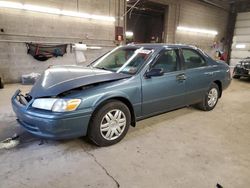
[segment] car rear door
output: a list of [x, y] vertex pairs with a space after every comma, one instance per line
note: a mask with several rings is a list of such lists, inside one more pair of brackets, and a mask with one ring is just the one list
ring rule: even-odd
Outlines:
[[184, 48], [180, 51], [182, 51], [182, 58], [184, 65], [185, 69], [186, 83], [186, 104], [192, 104], [201, 101], [208, 89], [209, 85], [211, 82], [213, 74], [213, 70], [212, 66], [209, 66], [207, 61], [206, 60], [206, 59], [201, 53], [194, 49]]
[[178, 49], [174, 49], [164, 48], [158, 55], [153, 62], [148, 70], [155, 68], [161, 68], [164, 70], [164, 74], [161, 76], [147, 78], [146, 75], [142, 76], [142, 112], [143, 116], [151, 115], [173, 109], [182, 106], [185, 102], [185, 78], [184, 71], [181, 66], [179, 53]]

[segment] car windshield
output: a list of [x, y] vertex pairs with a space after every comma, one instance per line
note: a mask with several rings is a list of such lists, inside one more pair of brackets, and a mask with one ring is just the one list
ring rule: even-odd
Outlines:
[[99, 59], [90, 65], [95, 68], [107, 70], [115, 72], [120, 73], [132, 74], [133, 75], [137, 73], [137, 72], [144, 63], [147, 58], [152, 54], [153, 50], [151, 49], [140, 48], [130, 47], [119, 47], [106, 54]]

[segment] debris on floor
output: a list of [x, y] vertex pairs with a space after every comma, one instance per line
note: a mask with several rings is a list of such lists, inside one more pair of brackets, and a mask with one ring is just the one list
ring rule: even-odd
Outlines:
[[43, 145], [44, 143], [48, 143], [48, 141], [43, 139], [41, 139], [39, 144], [37, 145]]
[[15, 134], [14, 136], [6, 139], [0, 142], [0, 149], [10, 149], [15, 147], [20, 143], [19, 138], [19, 136]]

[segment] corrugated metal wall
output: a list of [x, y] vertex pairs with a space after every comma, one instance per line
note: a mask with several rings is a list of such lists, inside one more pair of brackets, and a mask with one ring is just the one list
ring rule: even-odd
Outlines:
[[230, 65], [233, 66], [241, 59], [243, 58], [250, 57], [250, 12], [246, 12], [242, 13], [238, 13], [235, 28], [235, 32], [234, 34], [232, 48]]

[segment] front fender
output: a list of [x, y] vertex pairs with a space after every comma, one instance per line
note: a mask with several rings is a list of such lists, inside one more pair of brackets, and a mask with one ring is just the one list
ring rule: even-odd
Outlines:
[[104, 94], [96, 99], [93, 104], [92, 108], [93, 112], [106, 101], [110, 100], [111, 99], [116, 99], [120, 100], [127, 105], [131, 113], [131, 125], [134, 126], [136, 125], [136, 117], [137, 117], [136, 113], [138, 110], [137, 111], [138, 106], [140, 109], [140, 105], [137, 105], [135, 108], [137, 109], [134, 109], [134, 107], [131, 102], [128, 95], [122, 92], [111, 92], [113, 93], [108, 93]]
[[131, 111], [133, 110], [136, 117], [140, 116], [141, 114], [141, 91], [140, 78], [135, 77], [128, 80], [122, 80], [115, 83], [111, 83], [103, 84], [98, 87], [93, 87], [86, 91], [86, 90], [80, 93], [79, 95], [82, 99], [83, 102], [79, 108], [91, 108], [93, 112], [94, 111], [95, 111], [97, 107], [105, 101], [112, 99], [117, 98], [123, 102], [129, 107]]
[[121, 92], [117, 91], [119, 92], [106, 93], [101, 96], [100, 96], [97, 98], [96, 99], [93, 104], [94, 109], [96, 109], [99, 105], [105, 101], [106, 101], [113, 98], [123, 98], [127, 100], [131, 103], [131, 101], [129, 97], [126, 93]]

